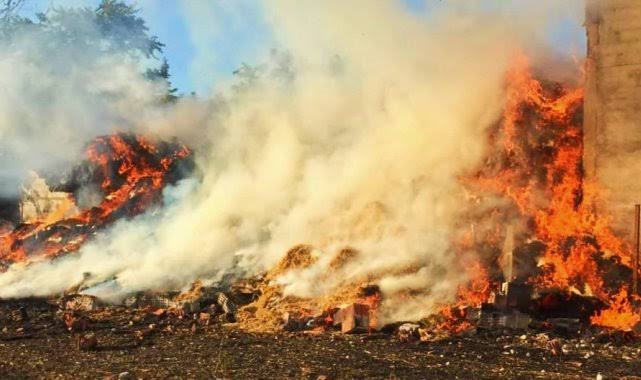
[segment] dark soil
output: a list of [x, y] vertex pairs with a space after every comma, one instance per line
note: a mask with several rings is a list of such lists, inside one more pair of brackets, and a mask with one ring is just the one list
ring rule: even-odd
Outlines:
[[[316, 333], [255, 333], [243, 332], [233, 325], [214, 321], [207, 323], [190, 316], [155, 316], [148, 311], [115, 308], [85, 313], [89, 321], [82, 331], [69, 331], [56, 305], [43, 300], [0, 302], [0, 379], [61, 378], [114, 378], [154, 378], [307, 379], [382, 378], [418, 379], [459, 378], [464, 379], [527, 378], [595, 379], [599, 373], [605, 378], [641, 378], [641, 342], [621, 334], [586, 335], [567, 338], [532, 332], [509, 334], [495, 331], [470, 333], [427, 343], [402, 343], [393, 335], [376, 334], [364, 335], [342, 335], [334, 332]], [[77, 337], [92, 333], [97, 337], [97, 346], [86, 351], [76, 348]], [[551, 346], [559, 347], [562, 352], [555, 355]]]

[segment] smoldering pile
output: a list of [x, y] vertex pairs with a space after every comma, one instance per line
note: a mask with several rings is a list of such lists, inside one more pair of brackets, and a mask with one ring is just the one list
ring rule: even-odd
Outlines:
[[[0, 335], [1, 340], [29, 339], [51, 330], [50, 313], [55, 327], [71, 333], [79, 350], [94, 350], [105, 344], [104, 339], [116, 339], [132, 346], [152, 344], [156, 335], [171, 336], [184, 333], [198, 334], [198, 330], [222, 327], [247, 331], [306, 335], [359, 334], [365, 339], [382, 339], [414, 344], [432, 343], [458, 336], [463, 339], [483, 341], [489, 338], [506, 341], [516, 337], [514, 348], [527, 349], [531, 346], [561, 358], [571, 350], [565, 342], [596, 342], [629, 346], [639, 341], [639, 331], [621, 331], [590, 325], [589, 317], [594, 311], [604, 307], [597, 299], [570, 293], [558, 292], [538, 294], [517, 278], [494, 293], [490, 300], [479, 307], [467, 307], [456, 311], [458, 320], [444, 313], [413, 321], [381, 322], [378, 314], [384, 299], [374, 279], [346, 284], [331, 297], [307, 298], [285, 295], [277, 279], [284, 274], [311, 265], [315, 259], [309, 246], [300, 245], [288, 251], [281, 262], [269, 272], [243, 279], [232, 279], [214, 284], [198, 281], [182, 291], [147, 291], [130, 294], [117, 306], [91, 294], [96, 292], [96, 285], [90, 285], [90, 276], [60, 296], [1, 301], [1, 307], [11, 309], [9, 326]], [[346, 249], [336, 254], [335, 266], [345, 265], [355, 253]], [[95, 337], [106, 326], [110, 326], [113, 337]], [[452, 329], [454, 321], [459, 329]]]

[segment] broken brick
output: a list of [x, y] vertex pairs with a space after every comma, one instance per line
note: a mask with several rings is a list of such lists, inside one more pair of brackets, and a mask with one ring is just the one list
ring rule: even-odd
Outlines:
[[367, 305], [354, 303], [337, 311], [334, 316], [334, 326], [341, 325], [341, 332], [347, 334], [352, 333], [367, 332], [369, 329], [369, 308]]

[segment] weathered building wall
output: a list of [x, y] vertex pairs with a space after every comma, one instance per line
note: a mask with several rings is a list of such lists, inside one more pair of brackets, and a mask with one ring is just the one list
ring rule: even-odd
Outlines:
[[641, 0], [587, 0], [586, 26], [588, 38], [588, 55], [585, 104], [584, 135], [585, 149], [584, 163], [587, 179], [596, 181], [606, 192], [607, 198], [595, 206], [600, 214], [609, 213], [614, 219], [614, 227], [622, 236], [631, 237], [635, 203], [641, 203]]

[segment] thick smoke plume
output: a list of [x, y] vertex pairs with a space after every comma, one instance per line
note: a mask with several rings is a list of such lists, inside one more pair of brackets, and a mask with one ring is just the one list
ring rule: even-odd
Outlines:
[[153, 112], [154, 97], [157, 91], [152, 83], [143, 79], [137, 62], [123, 52], [116, 50], [106, 54], [100, 46], [77, 43], [81, 41], [98, 41], [99, 29], [82, 13], [64, 18], [66, 29], [54, 30], [58, 26], [54, 24], [42, 29], [28, 25], [9, 37], [4, 35], [0, 44], [0, 167], [0, 197], [16, 197], [21, 184], [25, 183], [31, 170], [46, 174], [67, 170], [80, 159], [85, 145], [96, 136], [134, 128], [142, 119], [141, 112]]
[[[389, 1], [266, 1], [264, 11], [279, 48], [259, 66], [243, 66], [236, 81], [207, 100], [185, 99], [163, 113], [145, 113], [147, 129], [163, 136], [178, 135], [197, 152], [197, 176], [165, 190], [165, 208], [159, 213], [117, 223], [72, 257], [11, 269], [0, 277], [0, 297], [43, 295], [61, 291], [78, 282], [87, 271], [96, 282], [115, 277], [114, 295], [145, 289], [179, 288], [198, 278], [217, 280], [227, 273], [252, 274], [272, 267], [292, 245], [310, 243], [319, 259], [312, 267], [279, 278], [287, 293], [309, 297], [329, 293], [342, 283], [376, 277], [385, 295], [408, 289], [424, 290], [428, 296], [413, 302], [403, 302], [388, 319], [421, 317], [455, 296], [457, 286], [467, 280], [453, 262], [467, 258], [455, 255], [451, 246], [465, 195], [458, 178], [478, 166], [485, 153], [488, 128], [499, 119], [503, 102], [504, 75], [514, 55], [528, 45], [540, 50], [537, 30], [548, 27], [545, 22], [518, 27], [513, 14], [504, 8], [479, 10], [472, 6], [440, 7], [425, 17], [410, 12], [400, 3]], [[94, 104], [77, 104], [83, 123], [61, 116], [56, 122], [65, 137], [78, 125], [111, 127], [128, 98], [105, 104], [98, 95]], [[145, 100], [136, 80], [119, 81], [127, 71], [116, 65], [121, 76], [98, 78], [98, 84], [118, 88], [124, 82], [130, 87], [127, 96]], [[71, 100], [83, 97], [70, 77], [68, 92], [59, 100], [60, 115], [75, 115]], [[343, 247], [352, 247], [360, 253], [338, 272], [330, 270], [331, 259]], [[2, 99], [2, 118], [14, 117], [16, 105]], [[1, 125], [39, 125], [24, 116]], [[48, 151], [35, 145], [30, 149], [34, 157]], [[43, 110], [35, 102], [33, 110]]]

